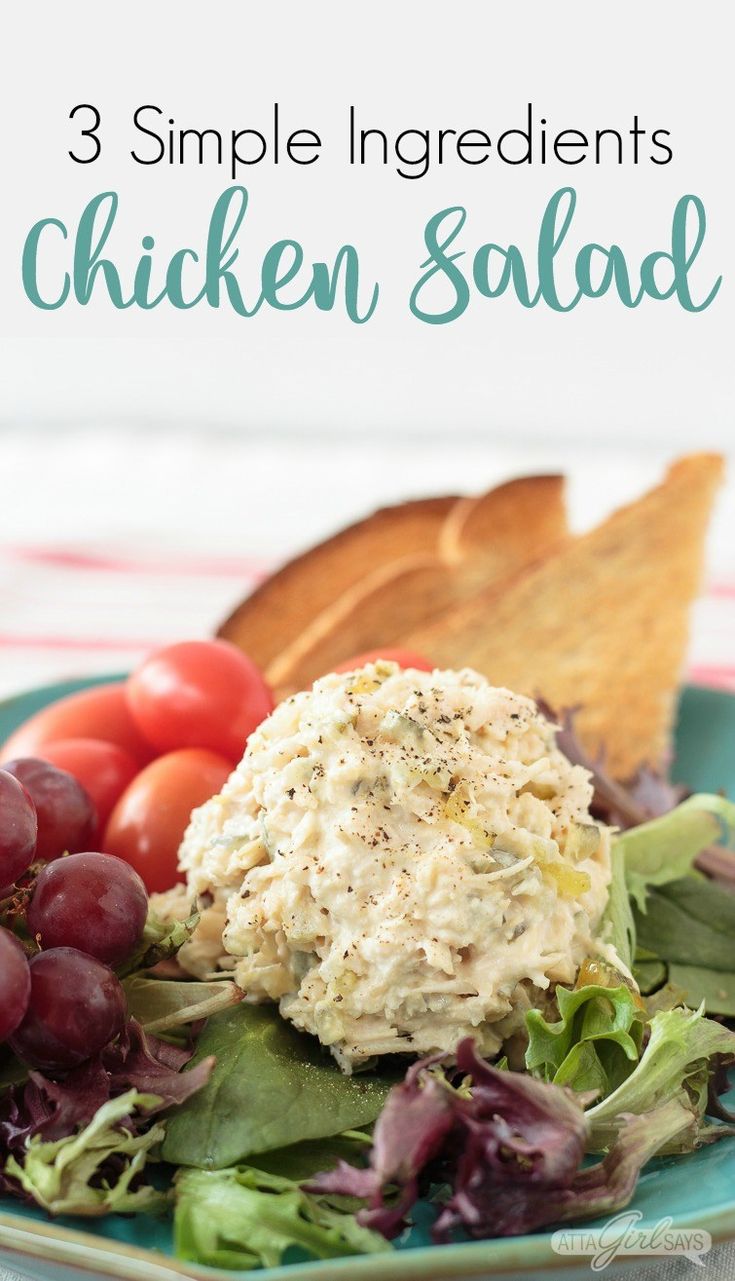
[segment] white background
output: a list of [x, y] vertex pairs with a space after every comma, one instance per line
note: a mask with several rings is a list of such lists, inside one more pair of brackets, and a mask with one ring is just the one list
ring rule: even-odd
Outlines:
[[[385, 2], [268, 4], [130, 0], [124, 4], [36, 2], [5, 7], [2, 226], [0, 272], [4, 367], [0, 415], [5, 424], [159, 422], [320, 431], [476, 431], [484, 437], [599, 438], [730, 444], [732, 429], [730, 337], [733, 332], [735, 188], [732, 178], [730, 5], [724, 0], [693, 7], [678, 0], [602, 4]], [[242, 274], [253, 288], [264, 249], [277, 237], [295, 236], [311, 257], [330, 259], [345, 240], [359, 247], [365, 276], [381, 281], [380, 309], [365, 327], [352, 325], [340, 312], [263, 313], [251, 320], [209, 309], [114, 312], [104, 299], [43, 314], [23, 299], [19, 262], [25, 233], [38, 218], [54, 214], [72, 227], [91, 195], [114, 187], [122, 202], [110, 249], [130, 277], [142, 234], [153, 234], [162, 253], [203, 242], [212, 204], [230, 178], [213, 167], [141, 167], [130, 160], [133, 109], [154, 102], [184, 127], [266, 128], [277, 99], [285, 127], [314, 127], [323, 139], [322, 157], [311, 167], [264, 163], [245, 172], [252, 202], [241, 237]], [[512, 299], [475, 301], [463, 318], [447, 326], [425, 326], [409, 314], [408, 297], [422, 258], [422, 230], [429, 215], [448, 204], [463, 203], [470, 216], [462, 238], [468, 251], [488, 240], [518, 242], [531, 265], [541, 213], [552, 191], [569, 182], [578, 187], [579, 205], [569, 244], [618, 242], [634, 267], [652, 249], [665, 248], [676, 198], [692, 191], [704, 200], [710, 224], [694, 277], [701, 289], [722, 272], [726, 281], [713, 307], [694, 317], [672, 303], [647, 302], [631, 313], [610, 296], [560, 316], [541, 306], [529, 314]], [[630, 128], [635, 111], [645, 129], [669, 128], [676, 159], [670, 164], [503, 166], [495, 156], [476, 168], [450, 161], [420, 180], [403, 180], [389, 167], [351, 168], [347, 165], [346, 110], [354, 102], [364, 122], [396, 133], [406, 127], [484, 128], [492, 135], [523, 123], [529, 100], [554, 128]], [[103, 156], [91, 166], [75, 165], [66, 154], [76, 135], [67, 113], [79, 101], [95, 102], [103, 114]]]

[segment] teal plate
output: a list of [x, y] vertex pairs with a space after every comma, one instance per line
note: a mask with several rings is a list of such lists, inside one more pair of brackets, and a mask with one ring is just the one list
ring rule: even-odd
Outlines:
[[[5, 1260], [40, 1281], [79, 1281], [92, 1275], [148, 1281], [173, 1281], [177, 1277], [213, 1278], [262, 1277], [264, 1281], [437, 1281], [463, 1277], [528, 1278], [552, 1271], [558, 1280], [590, 1270], [589, 1258], [562, 1258], [552, 1250], [551, 1233], [438, 1247], [430, 1245], [428, 1212], [391, 1254], [339, 1260], [294, 1263], [261, 1272], [224, 1272], [173, 1259], [170, 1223], [145, 1216], [112, 1216], [99, 1222], [70, 1218], [52, 1220], [41, 1211], [5, 1202], [12, 1212], [0, 1212], [0, 1242]], [[642, 1176], [631, 1208], [641, 1213], [640, 1227], [652, 1227], [666, 1217], [673, 1229], [702, 1228], [716, 1240], [735, 1238], [735, 1145], [725, 1141], [685, 1157], [671, 1157], [652, 1162]], [[716, 691], [688, 686], [681, 699], [676, 742], [675, 776], [696, 790], [723, 791], [735, 796], [735, 697]], [[69, 692], [99, 682], [78, 681], [42, 688], [0, 703], [0, 742], [34, 711]], [[590, 1229], [603, 1226], [605, 1219], [585, 1224]]]

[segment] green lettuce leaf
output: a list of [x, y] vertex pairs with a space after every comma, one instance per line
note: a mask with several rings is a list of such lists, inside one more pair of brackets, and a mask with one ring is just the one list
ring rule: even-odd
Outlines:
[[641, 911], [645, 911], [648, 888], [660, 886], [684, 876], [691, 871], [696, 856], [709, 845], [720, 844], [735, 850], [735, 803], [717, 795], [697, 794], [662, 816], [621, 833], [616, 839], [615, 848], [623, 853], [626, 880], [630, 896]]
[[369, 1133], [358, 1131], [347, 1131], [343, 1134], [312, 1140], [307, 1140], [255, 1156], [250, 1163], [258, 1169], [299, 1183], [307, 1181], [315, 1172], [333, 1168], [340, 1160], [359, 1162], [368, 1152], [372, 1139]]
[[685, 1090], [698, 1125], [686, 1138], [687, 1146], [678, 1150], [689, 1150], [709, 1134], [702, 1124], [707, 1099], [708, 1061], [713, 1055], [735, 1055], [735, 1034], [723, 1025], [704, 1017], [702, 1009], [693, 1011], [683, 1007], [657, 1013], [651, 1021], [649, 1040], [635, 1069], [612, 1093], [588, 1110], [586, 1115], [590, 1126], [590, 1151], [606, 1150], [611, 1144], [620, 1127], [620, 1119], [623, 1114], [642, 1114], [659, 1107]]
[[608, 893], [608, 899], [600, 926], [600, 936], [604, 941], [613, 945], [621, 961], [631, 972], [636, 950], [636, 931], [626, 877], [625, 850], [619, 837], [613, 842], [611, 849], [611, 881]]
[[689, 876], [652, 889], [648, 894], [645, 912], [635, 911], [640, 956], [645, 948], [645, 959], [640, 967], [645, 981], [652, 963], [659, 967], [656, 976], [661, 982], [661, 971], [687, 1004], [695, 1007], [704, 1002], [707, 1013], [735, 1017], [735, 895], [714, 882]]
[[6, 1162], [5, 1173], [15, 1179], [36, 1202], [52, 1214], [99, 1216], [115, 1211], [123, 1213], [160, 1211], [169, 1201], [168, 1194], [138, 1180], [153, 1149], [162, 1141], [165, 1127], [160, 1121], [141, 1134], [132, 1134], [123, 1124], [136, 1109], [145, 1112], [161, 1103], [159, 1097], [130, 1090], [100, 1107], [89, 1124], [77, 1134], [51, 1142], [36, 1137], [30, 1141], [22, 1163], [12, 1156]]
[[294, 1180], [246, 1166], [215, 1171], [183, 1170], [176, 1175], [175, 1186], [174, 1244], [177, 1258], [205, 1265], [242, 1270], [278, 1266], [290, 1250], [296, 1258], [323, 1259], [391, 1250], [385, 1238], [359, 1225], [353, 1214], [342, 1211], [332, 1198], [305, 1193]]
[[[636, 954], [636, 958], [632, 970], [633, 976], [641, 993], [647, 995], [666, 982], [667, 974], [667, 967], [659, 958], [643, 949], [639, 948]], [[696, 1006], [700, 1003], [695, 1001], [689, 1003]]]
[[212, 1169], [237, 1165], [254, 1155], [309, 1139], [318, 1139], [371, 1123], [377, 1117], [395, 1077], [372, 1072], [346, 1077], [316, 1039], [296, 1031], [273, 1006], [255, 1006], [242, 1003], [211, 1017], [198, 1041], [197, 1050], [187, 1070], [211, 1054], [217, 1060], [209, 1082], [168, 1118], [163, 1158], [173, 1164]]
[[735, 971], [735, 895], [710, 881], [691, 877], [684, 877], [650, 891], [645, 912], [636, 912], [636, 921], [640, 945], [664, 961], [731, 972]]
[[672, 963], [669, 967], [669, 983], [683, 994], [683, 998], [688, 1004], [696, 1006], [703, 1002], [706, 1011], [731, 1018], [735, 1018], [735, 973], [695, 966]]
[[223, 1009], [242, 1000], [242, 993], [232, 980], [201, 982], [190, 980], [181, 981], [156, 979], [141, 973], [135, 973], [123, 981], [130, 1013], [148, 1031], [158, 1034], [209, 1017]]
[[28, 1075], [28, 1069], [9, 1051], [5, 1045], [0, 1045], [0, 1096], [4, 1090], [25, 1080]]
[[645, 1019], [645, 1014], [635, 996], [627, 986], [621, 985], [615, 988], [590, 984], [575, 990], [557, 987], [556, 998], [561, 1018], [558, 1022], [548, 1022], [538, 1010], [530, 1010], [526, 1016], [529, 1040], [525, 1061], [527, 1069], [543, 1079], [581, 1091], [598, 1090], [604, 1097], [616, 1089], [630, 1073], [639, 1057]]
[[169, 922], [161, 919], [154, 912], [149, 912], [141, 941], [133, 954], [117, 970], [118, 976], [123, 978], [138, 970], [151, 968], [163, 960], [173, 957], [192, 936], [199, 920], [199, 913], [195, 911], [186, 920]]

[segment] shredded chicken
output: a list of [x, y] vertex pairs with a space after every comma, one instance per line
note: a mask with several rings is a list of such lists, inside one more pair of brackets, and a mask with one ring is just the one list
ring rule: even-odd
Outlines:
[[528, 992], [545, 990], [552, 981], [573, 982], [580, 964], [595, 948], [594, 934], [605, 906], [610, 875], [609, 830], [590, 818], [591, 777], [555, 747], [554, 728], [531, 700], [492, 686], [473, 670], [420, 672], [381, 662], [345, 675], [331, 675], [280, 705], [252, 736], [242, 761], [219, 795], [194, 812], [179, 855], [191, 894], [207, 894], [226, 904], [222, 946], [235, 960], [235, 979], [252, 1000], [277, 1000], [284, 1017], [321, 1039], [348, 1072], [374, 1055], [452, 1050], [464, 1035], [474, 1034], [484, 1054], [494, 1054], [528, 1005]]

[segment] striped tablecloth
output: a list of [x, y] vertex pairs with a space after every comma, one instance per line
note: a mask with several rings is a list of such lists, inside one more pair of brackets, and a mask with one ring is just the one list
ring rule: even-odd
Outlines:
[[[283, 558], [382, 503], [427, 493], [467, 492], [519, 473], [562, 468], [570, 477], [570, 506], [577, 525], [590, 525], [619, 501], [631, 497], [659, 476], [664, 459], [642, 452], [635, 457], [571, 442], [556, 448], [487, 442], [453, 433], [444, 445], [399, 438], [304, 440], [295, 435], [242, 437], [219, 433], [150, 434], [140, 428], [127, 431], [5, 432], [0, 439], [0, 696], [67, 676], [128, 669], [155, 645], [211, 633], [245, 593]], [[735, 482], [725, 489], [714, 526], [704, 593], [695, 610], [688, 674], [693, 680], [735, 690]]]
[[[0, 592], [3, 598], [0, 634], [0, 696], [66, 676], [128, 669], [153, 648], [168, 642], [210, 633], [251, 587], [277, 563], [275, 557], [200, 557], [187, 553], [160, 555], [89, 548], [84, 544], [8, 543], [0, 548]], [[735, 690], [735, 572], [732, 577], [708, 577], [695, 611], [687, 677], [694, 682]]]

